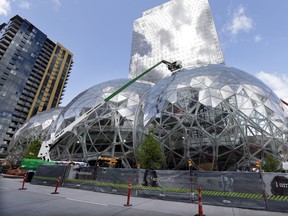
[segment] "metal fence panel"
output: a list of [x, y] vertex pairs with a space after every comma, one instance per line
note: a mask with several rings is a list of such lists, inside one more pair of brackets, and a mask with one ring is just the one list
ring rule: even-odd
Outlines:
[[72, 166], [68, 175], [63, 184], [63, 186], [71, 188], [74, 188], [87, 190], [96, 191], [96, 187], [97, 171], [97, 167], [84, 167]]
[[263, 196], [263, 192], [262, 183], [260, 179], [259, 173], [255, 173], [225, 172], [221, 172], [224, 174], [222, 175], [224, 186], [224, 198], [223, 202], [228, 206], [233, 207], [252, 208], [257, 209], [266, 209], [265, 204], [265, 199]]
[[265, 191], [267, 195], [268, 203], [268, 207], [270, 210], [277, 211], [281, 210], [284, 211], [288, 212], [288, 174], [286, 173], [263, 173], [263, 180], [265, 184]]
[[145, 170], [141, 169], [139, 172], [139, 191], [138, 196], [145, 197], [153, 197], [159, 199], [168, 200], [189, 201], [190, 199], [191, 186], [190, 182], [189, 173], [188, 171], [174, 170]]
[[220, 205], [226, 205], [222, 202], [223, 198], [219, 193], [224, 191], [224, 185], [222, 176], [223, 174], [219, 172], [209, 172], [193, 171], [195, 184], [195, 190], [197, 190], [198, 186], [201, 185], [203, 201], [203, 204]]
[[138, 170], [134, 169], [130, 169], [108, 168], [99, 168], [98, 171], [97, 185], [99, 189], [101, 192], [114, 193], [125, 195], [127, 194], [129, 184], [131, 181], [131, 186], [133, 187], [131, 195], [136, 197], [136, 185], [138, 185]]
[[45, 185], [48, 186], [55, 186], [58, 177], [61, 177], [60, 187], [63, 183], [64, 179], [66, 179], [70, 170], [70, 166], [64, 165], [40, 165], [36, 171], [31, 181], [31, 184]]
[[[125, 169], [94, 167], [75, 167], [71, 169], [67, 179], [65, 180], [64, 187], [76, 188], [93, 191], [109, 193], [122, 194], [122, 195], [127, 194], [129, 181], [131, 180], [131, 185], [138, 185], [138, 177], [137, 170], [129, 169]], [[131, 195], [136, 196], [136, 191], [133, 189]]]

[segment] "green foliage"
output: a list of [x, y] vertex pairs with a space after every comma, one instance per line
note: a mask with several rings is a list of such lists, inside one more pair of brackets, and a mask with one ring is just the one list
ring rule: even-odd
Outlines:
[[280, 161], [276, 159], [273, 155], [268, 155], [265, 159], [263, 165], [262, 164], [262, 169], [267, 172], [277, 172], [281, 171], [281, 165]]
[[24, 158], [37, 159], [38, 159], [38, 155], [41, 145], [41, 141], [39, 140], [34, 140], [26, 149], [23, 156]]
[[137, 153], [136, 152], [137, 159], [138, 161], [144, 169], [160, 169], [162, 166], [164, 159], [164, 158], [160, 144], [154, 137], [153, 134], [153, 130], [149, 130], [149, 132], [147, 136], [146, 136], [141, 144], [139, 149]]

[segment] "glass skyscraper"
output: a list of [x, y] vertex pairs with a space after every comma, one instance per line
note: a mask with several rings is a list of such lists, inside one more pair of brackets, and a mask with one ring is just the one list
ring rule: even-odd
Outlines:
[[59, 43], [53, 43], [47, 36], [28, 21], [16, 15], [7, 23], [0, 24], [0, 157], [5, 157], [7, 148], [12, 138], [18, 128], [27, 120], [34, 115], [42, 111], [57, 107], [60, 103], [69, 76], [73, 61], [73, 54]]
[[[180, 60], [184, 68], [191, 67], [197, 67], [209, 64], [223, 64], [224, 60], [217, 34], [214, 24], [208, 0], [173, 0], [158, 6], [142, 13], [142, 17], [134, 21], [132, 42], [129, 78], [133, 78], [153, 65], [162, 60], [172, 61]], [[142, 80], [156, 83], [164, 77], [170, 74], [169, 70], [163, 65], [155, 70], [144, 76]]]

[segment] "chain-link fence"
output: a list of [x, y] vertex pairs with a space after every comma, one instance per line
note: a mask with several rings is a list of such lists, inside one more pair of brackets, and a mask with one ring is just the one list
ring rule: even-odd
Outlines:
[[68, 175], [70, 171], [70, 167], [65, 165], [41, 165], [36, 171], [31, 181], [31, 184], [37, 184], [49, 186], [55, 186], [56, 183], [59, 177], [61, 177], [61, 184], [59, 185], [63, 185], [64, 181], [68, 178]]
[[256, 209], [264, 209], [268, 210], [288, 212], [288, 174], [284, 173], [231, 172], [216, 172], [178, 170], [154, 170], [132, 169], [125, 169], [93, 167], [59, 166], [55, 165], [41, 165], [34, 176], [31, 182], [32, 184], [55, 185], [58, 177], [62, 177], [62, 186], [87, 190], [125, 195], [127, 194], [128, 186], [131, 181], [132, 187], [131, 196], [154, 198], [166, 200], [198, 203], [198, 186], [201, 185], [202, 191], [203, 204], [208, 204], [221, 206], [238, 207]]

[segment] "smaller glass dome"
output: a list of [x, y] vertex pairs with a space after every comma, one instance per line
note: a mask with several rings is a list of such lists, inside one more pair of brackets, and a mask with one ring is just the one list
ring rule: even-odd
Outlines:
[[52, 122], [57, 119], [58, 115], [59, 115], [63, 108], [59, 107], [44, 111], [32, 117], [21, 126], [16, 132], [13, 137], [8, 149], [8, 155], [7, 159], [15, 162], [23, 157], [23, 154], [26, 147], [30, 145], [33, 141], [38, 140], [36, 139], [43, 140], [45, 136], [46, 137]]

